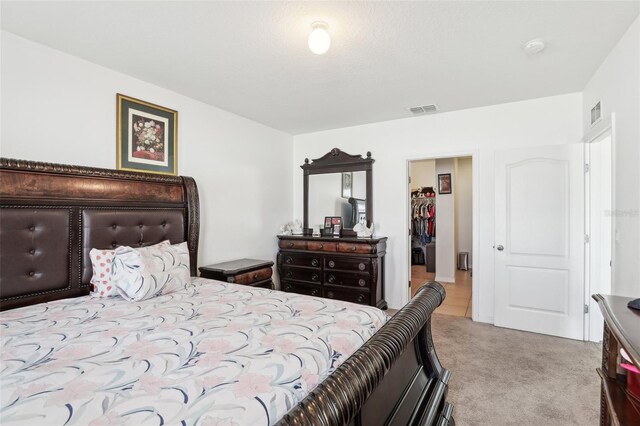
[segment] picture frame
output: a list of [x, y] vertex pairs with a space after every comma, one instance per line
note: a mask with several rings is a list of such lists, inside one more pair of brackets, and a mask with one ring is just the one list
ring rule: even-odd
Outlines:
[[353, 177], [353, 172], [343, 172], [342, 175], [342, 181], [341, 179], [342, 187], [342, 198], [347, 198], [347, 199], [352, 197]]
[[325, 218], [323, 232], [324, 236], [335, 235], [339, 236], [342, 228], [342, 218], [339, 216], [327, 216]]
[[325, 220], [323, 230], [325, 235], [332, 233], [332, 230], [331, 217], [325, 217]]
[[121, 170], [172, 175], [177, 175], [177, 159], [178, 155], [177, 146], [177, 135], [178, 115], [177, 111], [118, 93], [117, 98], [117, 169]]
[[441, 194], [452, 194], [451, 176], [450, 172], [446, 174], [438, 174], [438, 193]]

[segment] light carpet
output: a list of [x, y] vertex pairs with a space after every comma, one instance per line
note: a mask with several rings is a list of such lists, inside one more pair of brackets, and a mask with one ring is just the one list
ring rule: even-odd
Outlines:
[[599, 378], [595, 370], [600, 365], [601, 346], [596, 344], [501, 328], [486, 324], [473, 322], [467, 318], [433, 314], [432, 326], [434, 344], [442, 366], [452, 371], [448, 399], [454, 406], [454, 417], [457, 425], [596, 425], [599, 420]]

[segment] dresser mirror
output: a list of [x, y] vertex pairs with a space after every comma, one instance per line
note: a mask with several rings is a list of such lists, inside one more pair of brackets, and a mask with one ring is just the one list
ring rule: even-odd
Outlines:
[[303, 190], [304, 209], [303, 226], [305, 230], [323, 228], [324, 220], [327, 216], [341, 217], [343, 230], [351, 230], [355, 224], [361, 222], [370, 227], [372, 220], [372, 165], [374, 161], [368, 152], [366, 159], [359, 155], [351, 155], [335, 148], [322, 157], [311, 161], [307, 158], [301, 167], [304, 173]]
[[309, 228], [322, 228], [326, 216], [338, 216], [342, 218], [343, 227], [347, 229], [353, 228], [355, 224], [361, 221], [366, 221], [366, 172], [362, 171], [353, 172], [334, 173], [311, 175], [309, 179]]

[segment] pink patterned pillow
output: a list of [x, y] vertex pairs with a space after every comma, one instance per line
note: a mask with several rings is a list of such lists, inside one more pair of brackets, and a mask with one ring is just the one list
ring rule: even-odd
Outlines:
[[[105, 297], [119, 296], [118, 290], [114, 284], [113, 277], [113, 263], [115, 256], [116, 250], [96, 249], [95, 248], [90, 251], [90, 257], [92, 265], [93, 274], [90, 281], [93, 286], [93, 290], [90, 294], [91, 297], [96, 297], [100, 298]], [[165, 240], [158, 244], [144, 248], [142, 250], [157, 247], [170, 246], [170, 240]]]
[[112, 275], [112, 265], [115, 254], [115, 250], [103, 250], [94, 248], [90, 252], [90, 257], [92, 265], [93, 274], [90, 282], [93, 286], [93, 290], [90, 295], [93, 297], [106, 297], [117, 296], [119, 295], [116, 288], [111, 279]]

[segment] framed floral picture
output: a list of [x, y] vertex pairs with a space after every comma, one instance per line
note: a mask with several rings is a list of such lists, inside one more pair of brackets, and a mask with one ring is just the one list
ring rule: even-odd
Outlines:
[[122, 170], [177, 175], [177, 111], [117, 93], [117, 169]]

